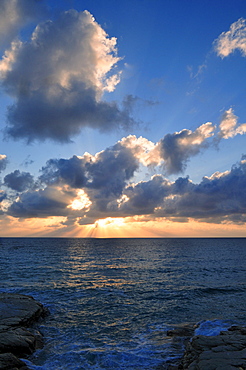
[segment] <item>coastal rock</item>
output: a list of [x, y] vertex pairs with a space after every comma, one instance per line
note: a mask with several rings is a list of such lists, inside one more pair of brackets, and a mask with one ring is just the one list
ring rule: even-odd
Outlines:
[[42, 304], [33, 299], [33, 297], [28, 296], [20, 294], [2, 293], [0, 296], [0, 326], [5, 326], [9, 327], [12, 326], [27, 326], [31, 325], [41, 317], [45, 312], [45, 310]]
[[173, 329], [167, 331], [167, 336], [176, 337], [174, 336], [183, 337], [189, 337], [193, 336], [194, 332], [194, 331], [197, 326], [196, 324], [184, 324], [177, 326]]
[[233, 370], [237, 369], [244, 370], [246, 369], [246, 328], [244, 327], [235, 326], [230, 328], [228, 331], [221, 331], [219, 335], [215, 336], [205, 336], [201, 335], [193, 337], [187, 345], [186, 350], [180, 365], [178, 367], [179, 370], [187, 369], [190, 370]]
[[15, 369], [19, 369], [24, 370], [28, 368], [23, 361], [19, 360], [16, 356], [21, 357], [32, 354], [35, 350], [42, 347], [42, 335], [37, 331], [29, 327], [37, 321], [41, 317], [47, 314], [47, 310], [38, 302], [29, 296], [18, 294], [2, 293], [0, 296], [0, 370]]
[[11, 353], [2, 353], [4, 354], [0, 354], [0, 369], [5, 370], [18, 370], [16, 369], [23, 370], [28, 370], [28, 368], [24, 362], [20, 360], [15, 356]]

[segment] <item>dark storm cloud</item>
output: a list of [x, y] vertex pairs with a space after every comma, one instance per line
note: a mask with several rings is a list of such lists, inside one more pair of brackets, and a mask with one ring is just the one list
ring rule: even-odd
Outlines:
[[123, 102], [121, 109], [115, 102], [107, 102], [102, 100], [104, 91], [113, 91], [120, 79], [120, 74], [112, 72], [118, 61], [115, 38], [109, 38], [102, 28], [95, 21], [89, 12], [85, 11], [80, 13], [74, 10], [65, 12], [55, 21], [48, 21], [37, 26], [33, 34], [30, 42], [16, 42], [12, 44], [11, 49], [7, 50], [0, 66], [2, 78], [2, 85], [6, 92], [15, 98], [16, 102], [8, 108], [6, 135], [17, 139], [22, 138], [28, 141], [52, 139], [61, 142], [69, 142], [73, 136], [79, 133], [83, 127], [87, 126], [104, 131], [132, 126], [134, 121], [130, 114], [132, 103]]
[[33, 187], [34, 183], [34, 181], [33, 177], [30, 173], [26, 172], [20, 172], [19, 170], [15, 170], [15, 171], [11, 173], [6, 175], [4, 178], [4, 185], [18, 192], [22, 192], [29, 189]]

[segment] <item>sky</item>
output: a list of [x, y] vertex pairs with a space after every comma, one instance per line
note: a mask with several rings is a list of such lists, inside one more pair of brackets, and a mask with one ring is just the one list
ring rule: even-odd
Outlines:
[[0, 144], [0, 236], [9, 237], [246, 237], [246, 89], [246, 0], [202, 0], [92, 0], [0, 0]]

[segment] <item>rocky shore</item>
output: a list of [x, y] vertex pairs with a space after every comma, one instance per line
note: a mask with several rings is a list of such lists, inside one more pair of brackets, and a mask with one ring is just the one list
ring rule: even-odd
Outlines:
[[47, 314], [47, 310], [38, 302], [29, 296], [18, 294], [1, 293], [0, 296], [0, 370], [28, 370], [28, 368], [24, 362], [19, 359], [31, 354], [38, 348], [42, 348], [43, 344], [42, 336], [38, 331], [33, 328], [33, 324], [39, 320], [39, 318], [44, 316]]
[[[179, 363], [175, 363], [165, 364], [157, 369], [165, 370], [246, 370], [246, 327], [233, 326], [225, 331], [221, 331], [219, 335], [211, 336], [195, 335], [195, 325], [187, 325], [185, 326], [179, 326], [167, 332], [168, 336], [173, 337], [174, 341], [182, 337], [186, 348], [183, 356]], [[29, 370], [27, 366], [20, 358], [24, 358], [43, 346], [43, 340], [42, 336], [33, 326], [39, 319], [47, 314], [47, 310], [38, 302], [29, 296], [17, 294], [2, 293], [0, 296], [0, 370]]]
[[225, 331], [221, 331], [219, 335], [213, 336], [195, 335], [191, 336], [192, 332], [194, 333], [194, 329], [190, 328], [179, 328], [169, 331], [168, 335], [175, 337], [176, 336], [182, 336], [186, 338], [186, 347], [184, 355], [179, 364], [172, 365], [171, 363], [168, 367], [168, 370], [237, 370], [246, 370], [246, 327], [233, 326]]

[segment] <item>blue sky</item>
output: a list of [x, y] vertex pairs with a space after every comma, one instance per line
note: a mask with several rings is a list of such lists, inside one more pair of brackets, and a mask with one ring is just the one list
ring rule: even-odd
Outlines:
[[246, 5], [244, 0], [227, 1], [159, 0], [118, 1], [96, 0], [92, 1], [3, 0], [1, 6], [0, 48], [2, 56], [0, 67], [1, 89], [0, 134], [1, 222], [4, 235], [19, 235], [140, 236], [207, 236], [244, 236], [245, 200], [243, 189], [246, 183], [245, 154], [246, 113], [245, 100], [246, 37]]

